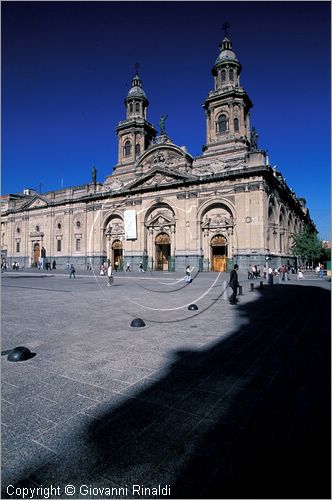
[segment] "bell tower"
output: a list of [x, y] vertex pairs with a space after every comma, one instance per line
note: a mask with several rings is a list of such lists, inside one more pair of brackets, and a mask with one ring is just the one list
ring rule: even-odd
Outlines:
[[210, 153], [223, 152], [225, 149], [236, 152], [240, 150], [247, 151], [250, 143], [250, 116], [249, 111], [252, 106], [252, 102], [240, 84], [240, 75], [242, 67], [233, 50], [231, 42], [227, 37], [225, 27], [225, 37], [219, 46], [220, 52], [212, 69], [212, 74], [214, 78], [214, 90], [210, 91], [203, 105], [206, 115], [206, 144], [203, 148], [203, 154], [206, 155]]
[[116, 131], [118, 138], [118, 163], [114, 168], [114, 172], [119, 173], [129, 172], [143, 153], [151, 144], [157, 132], [154, 126], [147, 121], [147, 109], [149, 102], [143, 89], [140, 77], [138, 74], [138, 64], [136, 64], [136, 73], [132, 81], [131, 87], [124, 102], [126, 107], [126, 119], [118, 124]]

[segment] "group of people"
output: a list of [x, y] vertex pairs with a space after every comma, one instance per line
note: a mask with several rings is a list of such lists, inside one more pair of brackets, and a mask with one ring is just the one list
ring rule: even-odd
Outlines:
[[[248, 267], [248, 279], [257, 279], [261, 277], [261, 273], [260, 269], [258, 265], [253, 265]], [[265, 271], [265, 278], [266, 276], [266, 269]]]
[[[100, 274], [101, 276], [105, 276], [108, 274], [108, 270], [111, 265], [112, 268], [111, 262], [112, 261], [108, 260], [108, 263], [104, 262], [101, 264], [100, 269]], [[117, 261], [115, 261], [114, 266], [114, 271], [117, 272], [119, 271], [119, 265]]]
[[51, 269], [55, 270], [56, 268], [56, 262], [57, 261], [53, 260], [52, 265], [51, 267], [51, 264], [48, 260], [45, 265], [46, 270], [53, 270]]

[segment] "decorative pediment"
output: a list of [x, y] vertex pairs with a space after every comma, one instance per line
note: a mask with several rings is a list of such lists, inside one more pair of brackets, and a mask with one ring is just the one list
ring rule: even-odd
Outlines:
[[156, 166], [153, 168], [144, 175], [144, 174], [138, 179], [135, 180], [125, 186], [122, 191], [137, 191], [151, 189], [163, 188], [169, 186], [180, 185], [192, 181], [196, 180], [196, 176], [185, 173], [178, 171], [171, 170], [167, 168], [161, 168], [160, 166]]
[[211, 207], [205, 214], [204, 218], [201, 224], [201, 228], [205, 231], [211, 232], [221, 231], [223, 232], [228, 230], [233, 227], [234, 221], [230, 212], [226, 208], [222, 207]]
[[160, 172], [158, 173], [157, 173], [145, 182], [146, 187], [151, 185], [157, 187], [159, 186], [172, 184], [178, 180], [171, 176], [164, 175], [164, 174]]
[[153, 226], [156, 227], [156, 226], [163, 227], [168, 226], [175, 225], [175, 220], [170, 211], [158, 211], [157, 213], [153, 213], [150, 217], [146, 223], [147, 227]]
[[202, 223], [201, 227], [204, 229], [210, 229], [215, 228], [228, 227], [233, 225], [233, 220], [229, 217], [223, 217], [220, 215], [216, 215], [215, 217], [211, 218], [209, 218]]
[[179, 147], [172, 143], [167, 143], [149, 148], [142, 156], [136, 166], [136, 173], [144, 173], [156, 167], [171, 169], [178, 169], [184, 171], [190, 171], [192, 167], [193, 158], [187, 153], [185, 149]]
[[40, 195], [36, 195], [31, 199], [24, 204], [22, 205], [21, 209], [27, 210], [41, 208], [45, 208], [49, 206], [50, 205], [50, 201], [46, 198]]

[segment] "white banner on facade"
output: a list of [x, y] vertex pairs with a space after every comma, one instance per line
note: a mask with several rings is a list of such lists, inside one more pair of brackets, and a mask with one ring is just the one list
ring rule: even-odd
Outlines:
[[127, 240], [132, 239], [136, 239], [137, 237], [136, 224], [136, 210], [125, 210], [124, 213], [125, 236], [126, 241]]

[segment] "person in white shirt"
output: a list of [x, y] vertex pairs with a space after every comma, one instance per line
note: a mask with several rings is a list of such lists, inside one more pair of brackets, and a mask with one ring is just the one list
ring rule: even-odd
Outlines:
[[111, 286], [111, 285], [113, 281], [112, 267], [111, 263], [110, 263], [107, 270], [108, 280], [108, 285], [106, 286]]

